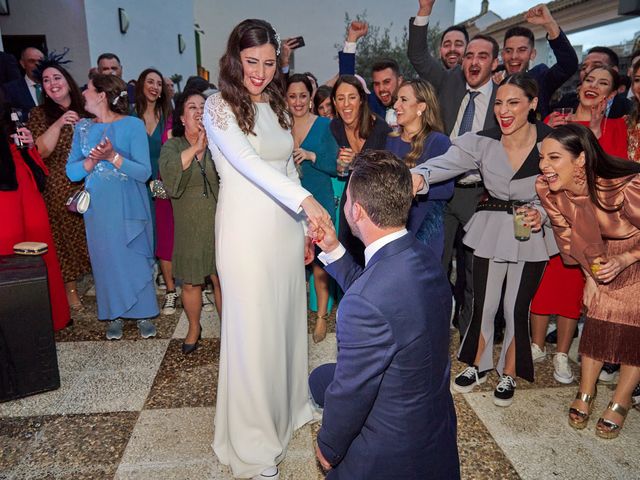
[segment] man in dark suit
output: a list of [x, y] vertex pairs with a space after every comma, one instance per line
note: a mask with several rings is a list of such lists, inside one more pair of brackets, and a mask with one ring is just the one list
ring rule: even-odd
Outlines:
[[370, 151], [356, 157], [346, 193], [345, 212], [351, 231], [365, 243], [365, 268], [360, 267], [337, 241], [333, 224], [329, 221], [311, 233], [324, 251], [318, 256], [345, 292], [337, 313], [338, 358], [336, 364], [323, 365], [312, 372], [309, 382], [314, 401], [324, 408], [316, 455], [327, 472], [327, 480], [459, 479], [459, 465], [456, 441], [456, 416], [449, 388], [449, 313], [451, 305], [448, 285], [439, 260], [430, 249], [416, 240], [405, 228], [412, 197], [411, 175], [403, 162], [389, 152]]
[[[409, 59], [421, 78], [431, 83], [435, 89], [439, 99], [446, 134], [453, 138], [470, 131], [475, 132], [497, 126], [493, 108], [497, 88], [492, 79], [492, 72], [498, 65], [499, 46], [492, 37], [477, 35], [471, 39], [467, 45], [461, 66], [446, 69], [440, 60], [431, 56], [427, 42], [428, 23], [435, 0], [419, 0], [418, 14], [410, 20], [408, 52]], [[446, 206], [444, 217], [445, 241], [442, 263], [447, 271], [453, 256], [455, 242], [457, 251], [457, 279], [454, 294], [456, 301], [456, 316], [461, 337], [470, 323], [473, 301], [472, 278], [472, 252], [462, 245], [459, 229], [467, 223], [475, 211], [476, 205], [485, 191], [479, 173], [474, 171], [457, 178], [453, 197]]]
[[23, 50], [21, 54], [20, 63], [25, 72], [24, 77], [5, 83], [2, 87], [5, 95], [5, 100], [9, 105], [12, 108], [21, 110], [22, 119], [25, 123], [28, 118], [28, 114], [31, 108], [42, 103], [43, 98], [42, 87], [35, 77], [35, 72], [37, 65], [44, 57], [43, 53], [35, 47], [28, 47]]

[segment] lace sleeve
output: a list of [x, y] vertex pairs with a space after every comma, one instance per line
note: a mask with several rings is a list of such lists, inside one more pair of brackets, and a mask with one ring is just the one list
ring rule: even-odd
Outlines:
[[293, 180], [269, 165], [260, 157], [238, 125], [235, 116], [220, 94], [216, 93], [208, 98], [206, 102], [203, 123], [205, 127], [210, 150], [215, 159], [221, 156], [247, 179], [264, 190], [292, 211], [299, 212], [301, 203], [310, 193]]

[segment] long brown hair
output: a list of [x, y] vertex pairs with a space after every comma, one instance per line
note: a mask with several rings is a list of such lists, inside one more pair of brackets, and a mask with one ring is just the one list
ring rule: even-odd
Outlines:
[[[244, 74], [240, 54], [242, 50], [267, 44], [271, 44], [278, 53], [280, 47], [280, 43], [276, 33], [271, 24], [263, 20], [255, 19], [248, 19], [235, 26], [229, 37], [226, 50], [219, 62], [219, 86], [222, 97], [230, 106], [242, 131], [246, 134], [253, 134], [255, 123], [256, 107], [244, 85]], [[276, 114], [281, 128], [288, 129], [291, 125], [291, 118], [284, 99], [284, 81], [281, 69], [279, 55], [276, 55], [276, 67], [273, 79], [265, 88], [263, 92], [273, 110]]]
[[141, 72], [136, 83], [135, 92], [135, 111], [137, 116], [144, 121], [143, 115], [147, 107], [147, 100], [144, 94], [144, 85], [147, 76], [151, 73], [157, 74], [161, 79], [162, 84], [160, 96], [156, 102], [154, 109], [155, 116], [159, 119], [164, 119], [166, 122], [171, 113], [171, 103], [164, 82], [164, 78], [159, 70], [152, 68], [148, 68]]
[[361, 139], [367, 139], [373, 129], [375, 118], [368, 105], [367, 95], [362, 85], [356, 76], [352, 75], [341, 75], [334, 85], [331, 96], [333, 106], [336, 116], [340, 117], [336, 105], [336, 100], [335, 100], [338, 87], [343, 84], [347, 84], [353, 86], [357, 90], [360, 100], [360, 112], [358, 120], [358, 134]]
[[[411, 87], [418, 103], [425, 103], [427, 107], [420, 117], [421, 121], [421, 128], [411, 139], [411, 151], [404, 157], [404, 161], [409, 168], [413, 168], [423, 153], [426, 139], [431, 132], [438, 132], [443, 133], [444, 129], [441, 117], [440, 109], [436, 94], [433, 88], [428, 82], [419, 79], [415, 80], [409, 80], [402, 83], [401, 88], [407, 85]], [[401, 126], [401, 132], [391, 134], [391, 136], [399, 136], [403, 129]]]
[[640, 163], [622, 159], [607, 154], [602, 148], [598, 140], [589, 128], [577, 123], [571, 123], [554, 128], [546, 138], [558, 141], [574, 158], [584, 152], [586, 180], [589, 197], [592, 203], [602, 210], [609, 212], [621, 210], [622, 205], [617, 205], [612, 208], [606, 207], [599, 198], [598, 192], [608, 191], [598, 183], [598, 178], [609, 179], [620, 179], [620, 184], [613, 187], [615, 189], [631, 180], [630, 175], [640, 174]]
[[[89, 116], [84, 107], [84, 99], [80, 90], [77, 84], [66, 69], [60, 65], [49, 65], [44, 68], [42, 73], [51, 67], [56, 70], [64, 77], [68, 84], [70, 98], [71, 102], [69, 106], [68, 110], [76, 112], [81, 117], [85, 117]], [[67, 110], [65, 109], [50, 98], [43, 89], [43, 108], [47, 124], [50, 125], [60, 118]]]
[[110, 111], [123, 115], [128, 115], [129, 111], [129, 106], [127, 94], [127, 86], [122, 79], [114, 75], [100, 74], [95, 74], [90, 81], [93, 85], [96, 91], [100, 93], [105, 92], [107, 104]]
[[[640, 120], [640, 102], [634, 92], [633, 97], [633, 106], [630, 114], [627, 119], [627, 125], [630, 129], [636, 126]], [[640, 60], [635, 65], [632, 70], [631, 81], [631, 89], [633, 89], [633, 79], [638, 73], [640, 69]]]

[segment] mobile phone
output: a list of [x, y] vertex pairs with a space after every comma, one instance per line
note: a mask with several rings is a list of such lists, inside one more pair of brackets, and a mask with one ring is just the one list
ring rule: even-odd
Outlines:
[[303, 36], [297, 36], [299, 37], [294, 37], [295, 43], [293, 47], [291, 48], [295, 49], [306, 46], [305, 45], [305, 42]]

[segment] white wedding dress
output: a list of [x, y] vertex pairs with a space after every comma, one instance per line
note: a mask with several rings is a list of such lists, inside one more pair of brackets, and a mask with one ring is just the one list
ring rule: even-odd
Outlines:
[[303, 214], [299, 213], [302, 200], [311, 194], [302, 188], [291, 156], [293, 141], [290, 132], [282, 128], [268, 103], [258, 103], [253, 135], [246, 135], [240, 130], [233, 112], [217, 92], [207, 99], [203, 120], [212, 154], [220, 179], [220, 186], [215, 225], [216, 261], [222, 289], [223, 305], [219, 372], [213, 448], [221, 463], [230, 466], [235, 476], [242, 478], [254, 476], [283, 459], [293, 431], [312, 419], [308, 397], [307, 316], [304, 265]]

